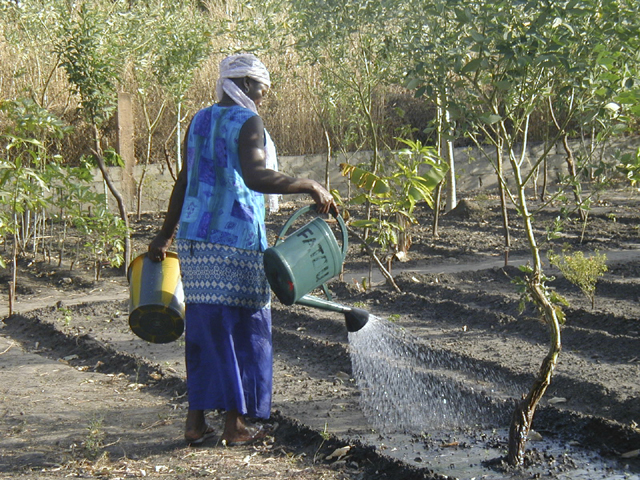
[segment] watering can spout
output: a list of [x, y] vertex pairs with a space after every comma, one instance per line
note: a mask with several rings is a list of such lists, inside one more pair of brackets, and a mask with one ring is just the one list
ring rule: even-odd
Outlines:
[[365, 326], [369, 319], [369, 312], [365, 310], [353, 307], [349, 307], [311, 295], [304, 295], [295, 302], [298, 304], [320, 309], [342, 313], [345, 315], [345, 319], [347, 330], [350, 332], [356, 332]]
[[369, 312], [365, 310], [353, 307], [349, 309], [350, 310], [344, 313], [345, 317], [346, 327], [349, 332], [354, 332], [358, 331], [364, 327], [367, 323], [369, 319]]

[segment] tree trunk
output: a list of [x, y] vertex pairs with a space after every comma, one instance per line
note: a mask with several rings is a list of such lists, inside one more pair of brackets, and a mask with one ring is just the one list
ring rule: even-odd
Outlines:
[[575, 159], [571, 148], [568, 141], [568, 135], [564, 134], [562, 138], [563, 145], [566, 155], [566, 160], [568, 172], [570, 176], [572, 184], [572, 189], [576, 206], [578, 209], [579, 215], [582, 222], [586, 222], [587, 213], [581, 208], [582, 204], [579, 181], [575, 164]]
[[544, 202], [546, 198], [547, 187], [548, 183], [548, 161], [547, 156], [544, 157], [542, 169], [543, 167], [543, 181], [540, 195], [540, 199], [543, 203]]
[[12, 247], [12, 256], [11, 261], [12, 267], [11, 276], [11, 280], [9, 283], [9, 317], [13, 316], [13, 312], [15, 301], [15, 292], [17, 277], [17, 246], [15, 234], [14, 235]]
[[110, 178], [105, 165], [100, 144], [100, 136], [97, 126], [93, 125], [94, 135], [94, 140], [95, 144], [94, 153], [96, 155], [96, 159], [104, 180], [110, 191], [116, 200], [121, 218], [125, 224], [127, 233], [126, 233], [124, 241], [124, 267], [125, 272], [131, 260], [131, 241], [130, 237], [128, 216], [124, 199]]
[[329, 133], [325, 127], [324, 131], [326, 144], [327, 146], [327, 150], [324, 180], [325, 186], [325, 190], [330, 191], [330, 163], [332, 156], [331, 140], [330, 139]]
[[527, 396], [518, 402], [512, 416], [509, 434], [509, 446], [507, 460], [510, 465], [523, 465], [525, 446], [537, 405], [545, 393], [551, 381], [552, 375], [555, 369], [561, 348], [561, 340], [560, 327], [555, 308], [551, 304], [545, 296], [534, 272], [530, 292], [537, 306], [542, 305], [544, 319], [550, 328], [551, 339], [549, 351], [543, 361], [537, 376]]
[[356, 231], [349, 227], [347, 227], [349, 232], [362, 244], [369, 255], [371, 261], [373, 261], [378, 267], [380, 271], [387, 281], [394, 289], [396, 292], [401, 293], [401, 290], [395, 282], [392, 276], [382, 263], [370, 246]]
[[510, 158], [516, 184], [517, 184], [519, 208], [523, 219], [525, 231], [532, 255], [533, 267], [530, 276], [526, 278], [527, 291], [549, 327], [551, 337], [548, 353], [543, 361], [536, 378], [528, 394], [517, 404], [512, 417], [509, 434], [509, 446], [507, 460], [510, 465], [522, 465], [524, 458], [524, 452], [528, 434], [530, 430], [534, 414], [538, 404], [550, 383], [561, 348], [560, 326], [558, 312], [545, 293], [543, 287], [542, 263], [533, 228], [531, 216], [528, 210], [525, 191], [525, 187], [522, 183], [520, 168], [511, 153]]
[[498, 139], [496, 147], [496, 163], [498, 178], [498, 185], [503, 223], [504, 245], [504, 263], [506, 267], [508, 264], [511, 239], [510, 241], [509, 216], [507, 208], [506, 187], [502, 182], [504, 178], [503, 173], [503, 139]]
[[[447, 153], [447, 157], [449, 165], [449, 169], [447, 173], [447, 185], [446, 208], [446, 213], [452, 210], [457, 206], [456, 177], [454, 149], [453, 140], [446, 140]], [[445, 126], [450, 137], [454, 137], [454, 130], [451, 121], [451, 115], [447, 106], [448, 102], [448, 92], [445, 91], [444, 115], [445, 121]]]
[[[434, 216], [432, 226], [432, 235], [434, 239], [439, 238], [439, 216], [441, 209], [443, 182], [441, 181], [436, 187], [435, 191], [434, 206]], [[437, 104], [437, 115], [438, 133], [436, 141], [436, 149], [439, 156], [443, 157], [443, 137], [442, 133], [444, 121], [444, 114], [442, 106], [442, 100], [441, 95], [438, 95], [436, 100]]]
[[[411, 224], [408, 220], [406, 216], [396, 213], [396, 222], [400, 227], [398, 234], [398, 252], [402, 252], [403, 256], [407, 254], [412, 244], [411, 237], [409, 230]], [[390, 262], [393, 258], [392, 255]], [[391, 269], [389, 267], [389, 272]]]
[[141, 210], [143, 194], [143, 187], [147, 172], [147, 164], [145, 164], [142, 169], [141, 175], [137, 185], [137, 191], [136, 210], [137, 220], [139, 221], [141, 218]]
[[439, 239], [439, 217], [441, 205], [442, 191], [443, 185], [441, 181], [436, 187], [435, 191], [434, 200], [434, 216], [432, 226], [432, 235], [434, 239]]

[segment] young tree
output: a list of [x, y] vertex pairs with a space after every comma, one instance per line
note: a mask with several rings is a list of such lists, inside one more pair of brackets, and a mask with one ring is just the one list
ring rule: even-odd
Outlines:
[[187, 99], [186, 93], [192, 84], [195, 72], [210, 55], [213, 50], [213, 33], [214, 29], [213, 20], [207, 19], [202, 10], [197, 8], [195, 2], [180, 2], [161, 9], [161, 17], [156, 32], [154, 52], [150, 66], [155, 78], [168, 96], [177, 105], [176, 124], [176, 173], [181, 169], [182, 154], [180, 150], [182, 141], [182, 123], [189, 112], [182, 112]]
[[[434, 123], [426, 128], [424, 132], [435, 133], [435, 143], [441, 157], [448, 159], [449, 169], [446, 181], [446, 212], [451, 210], [457, 206], [455, 159], [453, 153], [457, 116], [455, 110], [456, 102], [449, 97], [456, 94], [456, 83], [451, 62], [458, 60], [466, 53], [461, 42], [464, 27], [456, 20], [456, 11], [448, 6], [446, 0], [437, 0], [423, 5], [420, 9], [420, 15], [414, 12], [415, 5], [411, 2], [404, 4], [407, 21], [405, 26], [399, 33], [398, 43], [407, 65], [415, 65], [414, 70], [407, 78], [407, 86], [416, 91], [416, 96], [423, 97], [437, 107], [437, 116]], [[438, 219], [440, 204], [438, 194], [436, 201], [433, 229], [434, 236], [438, 237]]]
[[[144, 186], [148, 168], [152, 161], [156, 133], [174, 104], [176, 110], [175, 127], [169, 132], [169, 136], [176, 135], [175, 143], [178, 149], [166, 159], [169, 171], [175, 180], [181, 167], [182, 123], [188, 112], [183, 112], [187, 91], [192, 84], [194, 73], [208, 56], [212, 48], [211, 28], [202, 10], [197, 8], [193, 2], [185, 1], [168, 3], [160, 1], [135, 3], [129, 11], [123, 27], [129, 68], [136, 85], [136, 97], [142, 113], [144, 133], [144, 146], [138, 162], [143, 168], [137, 183], [137, 201], [136, 212], [139, 219], [144, 195]], [[166, 138], [167, 143], [172, 138]]]
[[[345, 0], [326, 2], [322, 0], [291, 0], [291, 31], [296, 40], [296, 47], [303, 59], [322, 72], [321, 79], [332, 77], [331, 85], [340, 97], [350, 97], [355, 99], [355, 107], [359, 114], [357, 119], [371, 153], [370, 166], [366, 169], [375, 176], [380, 168], [382, 143], [380, 138], [383, 119], [376, 110], [381, 104], [381, 87], [390, 83], [391, 79], [398, 77], [401, 65], [395, 53], [396, 13], [400, 1], [379, 2], [371, 0], [356, 2]], [[366, 218], [371, 219], [371, 204], [367, 203]], [[365, 229], [365, 239], [368, 233]]]
[[47, 194], [49, 186], [45, 180], [48, 172], [59, 161], [58, 157], [51, 152], [54, 141], [63, 137], [70, 130], [55, 117], [29, 100], [22, 99], [13, 101], [0, 102], [0, 111], [6, 114], [8, 121], [0, 136], [0, 143], [3, 153], [0, 157], [0, 233], [5, 239], [12, 238], [11, 265], [12, 269], [9, 293], [9, 309], [11, 315], [15, 292], [18, 255], [26, 253], [27, 247], [31, 241], [35, 257], [38, 247], [37, 225], [44, 224], [44, 212], [49, 203]]
[[112, 117], [117, 105], [117, 84], [123, 62], [123, 49], [119, 42], [121, 25], [118, 21], [118, 15], [111, 15], [118, 6], [120, 2], [111, 3], [109, 8], [99, 2], [81, 2], [76, 10], [60, 25], [60, 38], [55, 50], [62, 58], [61, 66], [66, 70], [69, 81], [79, 96], [81, 109], [85, 117], [92, 127], [94, 145], [92, 149], [99, 168], [110, 191], [116, 200], [121, 218], [126, 227], [124, 264], [128, 265], [131, 254], [128, 215], [124, 199], [111, 179], [106, 167], [102, 142], [101, 127]]
[[[551, 336], [549, 351], [529, 392], [517, 405], [513, 415], [510, 431], [508, 461], [513, 465], [522, 464], [527, 436], [537, 405], [549, 385], [561, 347], [560, 324], [563, 319], [559, 297], [547, 288], [534, 227], [534, 217], [527, 194], [536, 170], [542, 163], [575, 114], [575, 109], [566, 111], [555, 137], [527, 167], [527, 151], [531, 115], [536, 109], [547, 108], [553, 95], [566, 90], [566, 80], [571, 78], [573, 87], [579, 88], [600, 75], [598, 41], [607, 42], [609, 52], [614, 44], [625, 45], [632, 31], [637, 35], [637, 6], [630, 7], [626, 2], [589, 0], [544, 4], [529, 2], [516, 3], [508, 1], [469, 3], [452, 0], [446, 2], [446, 7], [455, 14], [460, 41], [449, 46], [445, 63], [450, 67], [458, 104], [452, 109], [468, 121], [467, 134], [483, 152], [485, 144], [491, 145], [496, 154], [493, 158], [488, 152], [485, 157], [492, 162], [505, 196], [515, 207], [521, 218], [531, 254], [531, 265], [523, 268], [525, 276], [521, 284], [525, 297], [532, 301], [549, 327]], [[576, 43], [582, 44], [586, 38], [595, 34], [598, 40], [583, 50], [576, 49]], [[619, 28], [611, 29], [603, 19], [613, 11], [617, 13], [615, 21]], [[423, 72], [422, 65], [417, 65], [416, 71]], [[617, 31], [623, 31], [625, 35], [615, 35]]]

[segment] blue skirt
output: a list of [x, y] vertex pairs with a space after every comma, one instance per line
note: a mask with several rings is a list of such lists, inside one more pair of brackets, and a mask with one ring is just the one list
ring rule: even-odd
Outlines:
[[255, 309], [207, 304], [186, 304], [186, 359], [189, 408], [196, 410], [233, 410], [250, 417], [269, 418], [271, 408], [273, 367], [270, 308]]

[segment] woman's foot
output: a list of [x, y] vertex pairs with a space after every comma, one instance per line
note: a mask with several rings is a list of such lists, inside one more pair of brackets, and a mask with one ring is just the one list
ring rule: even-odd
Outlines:
[[208, 425], [205, 420], [204, 411], [200, 410], [189, 410], [187, 416], [185, 431], [185, 440], [190, 445], [200, 445], [207, 439], [212, 437], [215, 433], [213, 428]]
[[225, 428], [223, 433], [221, 439], [227, 446], [231, 446], [244, 445], [264, 438], [268, 435], [269, 431], [261, 425], [252, 425], [247, 422], [245, 418], [236, 411], [229, 411], [226, 415]]

